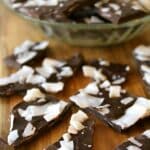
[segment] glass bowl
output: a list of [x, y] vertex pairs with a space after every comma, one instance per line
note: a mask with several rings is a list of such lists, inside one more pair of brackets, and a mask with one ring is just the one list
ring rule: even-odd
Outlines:
[[[99, 24], [95, 24], [75, 23], [63, 23], [57, 22], [50, 20], [49, 21], [37, 19], [27, 16], [24, 15], [14, 10], [14, 12], [15, 12], [24, 18], [29, 20], [33, 23], [37, 24], [44, 32], [46, 34], [50, 37], [52, 37], [62, 42], [64, 42], [70, 45], [77, 46], [87, 47], [92, 46], [106, 46], [119, 44], [123, 42], [127, 41], [133, 38], [143, 31], [144, 27], [150, 22], [150, 15], [148, 15], [142, 18], [132, 20], [125, 23], [119, 24], [113, 24], [109, 23]], [[9, 4], [8, 0], [4, 0], [5, 4], [10, 8], [11, 8]]]

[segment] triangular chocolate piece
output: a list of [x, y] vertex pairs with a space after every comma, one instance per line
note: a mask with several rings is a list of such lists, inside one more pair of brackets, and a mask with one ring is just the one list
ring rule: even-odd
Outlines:
[[27, 93], [24, 98], [24, 102], [21, 102], [14, 107], [11, 113], [11, 119], [10, 131], [8, 137], [8, 144], [13, 146], [16, 147], [24, 143], [33, 139], [34, 137], [39, 135], [43, 131], [47, 130], [63, 119], [64, 116], [69, 109], [71, 105], [71, 104], [61, 100], [60, 101], [56, 98], [49, 96], [45, 95], [42, 93], [37, 89], [32, 89], [27, 92]]

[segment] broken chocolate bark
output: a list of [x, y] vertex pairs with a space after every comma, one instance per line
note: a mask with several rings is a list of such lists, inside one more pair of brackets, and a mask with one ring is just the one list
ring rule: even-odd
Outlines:
[[11, 113], [10, 124], [10, 131], [8, 135], [8, 144], [14, 147], [17, 147], [22, 144], [26, 142], [29, 142], [35, 137], [42, 133], [42, 132], [47, 130], [53, 126], [60, 121], [61, 121], [64, 116], [69, 109], [71, 105], [70, 104], [66, 102], [61, 100], [59, 101], [58, 99], [51, 96], [46, 95], [42, 93], [37, 89], [33, 89], [28, 91], [24, 98], [24, 102], [22, 102], [16, 105], [13, 109]]
[[146, 3], [142, 1], [142, 5], [141, 2], [136, 2], [136, 4], [133, 0], [132, 2], [124, 0], [100, 0], [102, 1], [96, 0], [71, 0], [73, 1], [67, 0], [62, 0], [50, 1], [52, 0], [44, 1], [45, 0], [40, 1], [30, 0], [16, 1], [10, 0], [11, 4], [12, 2], [12, 7], [18, 11], [28, 16], [30, 16], [36, 18], [50, 20], [54, 20], [60, 22], [74, 22], [95, 23], [99, 23], [106, 22], [118, 23], [131, 20], [141, 16], [142, 17], [146, 15], [145, 7], [147, 11], [149, 3], [147, 1]]
[[127, 65], [120, 64], [114, 63], [109, 62], [105, 60], [100, 59], [98, 60], [92, 61], [92, 62], [82, 67], [83, 72], [84, 76], [89, 77], [97, 81], [103, 81], [108, 80], [113, 84], [121, 84], [125, 82], [127, 77], [128, 72], [130, 71], [130, 67]]
[[26, 0], [24, 1], [16, 1], [18, 2], [11, 1], [12, 3], [12, 7], [25, 14], [29, 16], [33, 16], [37, 18], [50, 18], [54, 19], [58, 21], [65, 21], [69, 20], [68, 15], [69, 17], [72, 13], [81, 8], [84, 7], [92, 5], [99, 0], [72, 0], [74, 1], [66, 0], [68, 1], [64, 0], [48, 1], [42, 1]]
[[73, 114], [70, 121], [70, 125], [68, 129], [68, 132], [63, 135], [61, 139], [60, 139], [55, 143], [54, 144], [49, 146], [46, 150], [62, 150], [60, 149], [68, 150], [66, 149], [73, 150], [92, 150], [93, 148], [93, 143], [92, 141], [94, 129], [93, 130], [94, 122], [89, 119], [88, 118], [88, 117], [84, 112], [80, 111], [76, 112], [78, 113]]
[[75, 73], [81, 66], [83, 62], [83, 60], [82, 56], [78, 55], [76, 55], [65, 61], [59, 61], [54, 59], [46, 58], [43, 61], [42, 65], [38, 67], [34, 68], [27, 66], [23, 66], [15, 73], [14, 73], [7, 77], [1, 78], [0, 79], [0, 96], [10, 96], [16, 94], [18, 94], [24, 92], [28, 89], [35, 87], [37, 87], [43, 90], [43, 91], [53, 93], [57, 93], [63, 90], [64, 86], [65, 80], [73, 76]]
[[146, 88], [149, 94], [150, 94], [150, 47], [148, 46], [140, 45], [142, 46], [137, 47], [134, 52], [134, 56], [137, 62], [138, 68], [141, 74], [142, 78], [142, 79], [144, 82], [146, 86]]
[[129, 138], [128, 141], [125, 142], [116, 148], [116, 150], [149, 150], [150, 148], [150, 130], [146, 130], [145, 132], [140, 135], [137, 135], [139, 136]]
[[79, 90], [80, 91], [76, 94], [70, 97], [71, 101], [79, 107], [88, 112], [89, 112], [108, 125], [120, 132], [125, 130], [129, 128], [135, 124], [140, 120], [142, 119], [150, 116], [149, 110], [150, 108], [150, 100], [142, 97], [134, 97], [129, 94], [123, 89], [122, 90], [121, 86], [115, 85], [111, 85], [109, 81], [108, 82], [107, 80], [102, 83], [93, 82], [83, 89]]
[[95, 7], [99, 9], [99, 15], [110, 22], [117, 24], [118, 23], [128, 21], [132, 19], [137, 18], [137, 16], [142, 16], [146, 15], [139, 10], [135, 9], [134, 8], [131, 3], [132, 2], [119, 0], [114, 1], [116, 0], [111, 0], [107, 3], [105, 3], [101, 5], [101, 3], [99, 2], [95, 4]]
[[10, 67], [17, 68], [21, 67], [23, 65], [33, 65], [39, 63], [39, 61], [40, 61], [46, 56], [48, 48], [48, 42], [46, 41], [38, 42], [34, 42], [27, 40], [24, 42], [19, 46], [14, 49], [14, 53], [12, 55], [8, 56], [4, 59], [5, 64]]

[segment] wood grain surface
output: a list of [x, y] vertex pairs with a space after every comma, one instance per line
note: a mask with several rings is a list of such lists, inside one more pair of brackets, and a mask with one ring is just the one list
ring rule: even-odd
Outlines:
[[[70, 47], [66, 45], [53, 40], [53, 39], [50, 40], [50, 44], [52, 48], [50, 55], [51, 57], [60, 58], [66, 58], [72, 55], [77, 52], [81, 52], [88, 60], [96, 58], [103, 58], [107, 59], [111, 61], [122, 63], [126, 63], [130, 65], [132, 69], [125, 87], [131, 94], [138, 96], [146, 96], [141, 79], [136, 69], [136, 65], [134, 60], [132, 56], [132, 51], [137, 45], [142, 44], [150, 44], [150, 26], [148, 29], [135, 39], [121, 45], [107, 48], [86, 48]], [[0, 77], [2, 77], [10, 74], [13, 70], [8, 69], [3, 62], [3, 58], [12, 52], [13, 48], [22, 42], [27, 39], [36, 40], [34, 41], [40, 40], [47, 39], [40, 30], [29, 22], [17, 16], [12, 12], [0, 4]], [[137, 124], [131, 129], [126, 132], [121, 134], [104, 125], [102, 122], [96, 120], [95, 132], [94, 137], [94, 150], [112, 150], [119, 144], [125, 140], [130, 136], [136, 135], [140, 133], [145, 129], [150, 128], [150, 120], [147, 119]], [[41, 150], [54, 142], [66, 131], [68, 124], [68, 118], [61, 123], [55, 127], [34, 140], [28, 144], [24, 146], [18, 148], [18, 150]], [[14, 105], [21, 101], [22, 97], [15, 96], [10, 98], [0, 98], [0, 137], [6, 140], [9, 129], [9, 119], [10, 112]], [[67, 100], [68, 97], [74, 93], [80, 88], [84, 87], [91, 80], [84, 78], [80, 73], [70, 80], [69, 80], [63, 92], [57, 95], [59, 97]]]

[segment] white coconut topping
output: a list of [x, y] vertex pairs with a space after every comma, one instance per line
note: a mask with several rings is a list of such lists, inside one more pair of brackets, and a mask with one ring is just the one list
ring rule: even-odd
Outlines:
[[146, 65], [141, 65], [141, 69], [142, 71], [147, 73], [150, 74], [150, 66]]
[[82, 68], [84, 76], [86, 77], [90, 77], [96, 80], [99, 80], [103, 81], [107, 79], [107, 77], [103, 74], [101, 69], [97, 70], [95, 67], [89, 66], [83, 66]]
[[136, 59], [137, 59], [141, 61], [149, 61], [150, 59], [150, 46], [147, 46], [141, 45], [137, 47], [134, 52], [136, 56], [135, 55]]
[[150, 130], [146, 130], [143, 134], [145, 136], [149, 139], [150, 139]]
[[14, 115], [12, 113], [10, 116], [10, 132], [13, 128], [14, 122]]
[[121, 86], [110, 86], [109, 91], [109, 97], [111, 98], [120, 97], [121, 90]]
[[31, 51], [26, 51], [26, 52], [18, 54], [17, 57], [16, 61], [20, 64], [23, 64], [33, 59], [37, 54], [37, 52], [32, 52], [34, 51], [29, 52]]
[[70, 97], [70, 100], [80, 107], [82, 108], [93, 107], [97, 107], [103, 103], [104, 99], [105, 98], [100, 98], [93, 96], [89, 95], [86, 93], [82, 91], [83, 92], [81, 92], [78, 94]]
[[107, 88], [112, 84], [107, 80], [105, 81], [101, 84], [100, 83], [100, 88]]
[[39, 42], [37, 45], [33, 46], [33, 48], [31, 49], [38, 51], [39, 50], [43, 50], [47, 48], [49, 44], [49, 42], [47, 41], [41, 41], [43, 42]]
[[1, 78], [0, 79], [0, 84], [1, 86], [6, 85], [13, 83], [19, 82], [20, 83], [24, 83], [28, 77], [29, 76], [33, 74], [34, 72], [34, 71], [31, 67], [25, 66], [22, 67], [22, 68], [15, 73], [14, 73], [7, 77]]
[[133, 97], [125, 97], [127, 98], [123, 98], [121, 101], [122, 104], [126, 105], [132, 102], [134, 99]]
[[49, 122], [50, 121], [56, 118], [64, 109], [67, 104], [67, 103], [63, 101], [59, 101], [61, 102], [55, 103], [54, 104], [50, 102], [43, 105], [37, 105], [39, 106], [33, 105], [28, 106], [25, 110], [21, 109], [18, 109], [18, 112], [21, 117], [25, 118], [25, 120], [30, 121], [31, 121], [33, 117], [42, 116], [43, 116], [44, 119]]
[[103, 66], [109, 66], [110, 64], [111, 63], [105, 60], [99, 60], [99, 64]]
[[18, 130], [14, 130], [10, 132], [8, 136], [8, 144], [11, 145], [19, 138]]
[[57, 71], [54, 67], [50, 66], [46, 67], [48, 66], [43, 66], [41, 67], [37, 67], [36, 70], [39, 74], [46, 78], [48, 78], [53, 74], [57, 73]]
[[72, 136], [68, 133], [64, 133], [66, 134], [62, 134], [64, 135], [62, 136], [65, 142], [66, 141], [70, 141], [71, 137]]
[[27, 90], [26, 94], [23, 99], [23, 100], [27, 102], [34, 101], [40, 98], [45, 98], [45, 94], [40, 91], [40, 89], [36, 88], [32, 88], [34, 89]]
[[143, 81], [144, 79], [146, 83], [149, 84], [150, 84], [150, 74], [149, 73], [145, 73], [143, 77]]
[[150, 116], [150, 100], [147, 99], [142, 97], [139, 97], [133, 105], [127, 109], [124, 115], [116, 120], [113, 120], [112, 122], [117, 125], [121, 127], [123, 129], [127, 128], [131, 126], [137, 122], [137, 121], [146, 117]]
[[52, 83], [47, 82], [45, 83], [44, 83], [40, 86], [47, 92], [56, 93], [62, 91], [64, 87], [64, 83], [62, 82], [53, 82], [55, 83], [51, 82]]
[[60, 145], [61, 147], [57, 149], [60, 150], [74, 150], [74, 145], [73, 141], [60, 141]]
[[59, 68], [65, 65], [67, 63], [63, 61], [59, 61], [55, 59], [45, 58], [42, 64], [44, 67], [56, 67], [57, 68], [58, 67]]
[[46, 81], [46, 80], [43, 76], [36, 74], [35, 75], [33, 74], [31, 75], [29, 75], [26, 81], [26, 83], [37, 84], [45, 83]]
[[54, 6], [58, 5], [59, 1], [60, 0], [29, 0], [23, 5], [26, 7], [40, 6]]
[[112, 84], [120, 84], [124, 83], [126, 79], [123, 77], [119, 79], [113, 81]]
[[127, 150], [142, 150], [142, 149], [136, 146], [132, 145], [131, 145], [127, 147]]
[[139, 147], [143, 146], [142, 145], [140, 142], [135, 139], [135, 138], [132, 137], [127, 140], [134, 144], [138, 146]]
[[[70, 125], [68, 129], [68, 133], [75, 134], [79, 133], [77, 132], [79, 131], [83, 129], [84, 129], [84, 125], [82, 123], [88, 119], [88, 115], [87, 117], [86, 113], [82, 112], [84, 111], [79, 110], [79, 111], [71, 116]], [[76, 132], [74, 132], [75, 129]]]
[[17, 55], [21, 53], [23, 53], [29, 50], [35, 43], [29, 40], [24, 41], [20, 46], [19, 46], [14, 49], [14, 54]]
[[58, 76], [65, 77], [69, 77], [73, 75], [73, 71], [71, 67], [65, 66], [66, 67], [62, 67], [61, 70], [61, 71], [58, 75]]
[[28, 137], [34, 134], [36, 130], [36, 128], [30, 123], [28, 123], [25, 128], [22, 134], [23, 137]]
[[99, 93], [99, 89], [97, 85], [97, 82], [91, 82], [93, 83], [89, 83], [83, 90], [85, 93], [90, 94], [95, 94], [95, 95]]
[[49, 122], [54, 119], [58, 117], [60, 113], [61, 114], [62, 113], [64, 109], [67, 105], [67, 103], [63, 101], [60, 101], [60, 102], [54, 105], [49, 106], [46, 110], [44, 114], [45, 114], [44, 117], [44, 119], [48, 122]]
[[97, 109], [100, 109], [98, 111], [103, 115], [109, 114], [110, 112], [109, 106], [110, 107], [112, 107], [108, 104], [106, 104], [102, 106], [98, 106]]

